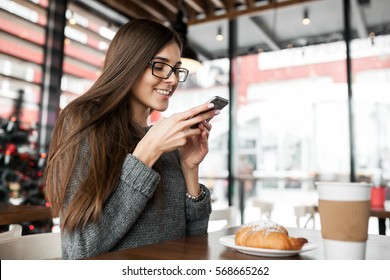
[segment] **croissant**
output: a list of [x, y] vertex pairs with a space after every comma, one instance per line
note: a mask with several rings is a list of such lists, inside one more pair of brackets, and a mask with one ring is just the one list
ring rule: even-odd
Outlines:
[[274, 223], [268, 223], [262, 225], [254, 224], [246, 226], [241, 227], [235, 236], [235, 241], [236, 245], [243, 246], [268, 249], [285, 250], [301, 250], [304, 244], [308, 242], [308, 240], [304, 238], [297, 238], [289, 237], [288, 232], [284, 227], [278, 224]]

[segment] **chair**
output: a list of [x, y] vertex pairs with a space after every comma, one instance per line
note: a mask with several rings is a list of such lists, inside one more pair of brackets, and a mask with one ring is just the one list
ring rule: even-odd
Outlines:
[[9, 226], [9, 230], [5, 232], [0, 233], [0, 242], [17, 237], [20, 237], [22, 234], [22, 229], [23, 229], [21, 225], [17, 224], [12, 224], [10, 225]]
[[[209, 232], [216, 230], [230, 227], [235, 226], [236, 220], [236, 211], [234, 206], [229, 206], [228, 208], [211, 210], [212, 211], [209, 218]], [[220, 224], [224, 225], [219, 227], [218, 229], [213, 229], [213, 225], [212, 227], [213, 222], [217, 222], [213, 224]]]
[[269, 219], [270, 221], [272, 213], [274, 206], [273, 204], [274, 203], [265, 201], [255, 198], [253, 200], [253, 206], [256, 207], [260, 208], [260, 217], [264, 214], [268, 221]]
[[294, 207], [295, 217], [296, 215], [296, 221], [297, 227], [301, 227], [300, 222], [301, 218], [307, 218], [307, 219], [304, 225], [304, 228], [306, 228], [309, 222], [312, 220], [313, 228], [315, 228], [315, 216], [316, 210], [315, 206], [300, 205]]
[[55, 233], [51, 232], [49, 233], [44, 233], [21, 236], [2, 241], [0, 241], [0, 260], [36, 260], [61, 259], [61, 238], [60, 233]]

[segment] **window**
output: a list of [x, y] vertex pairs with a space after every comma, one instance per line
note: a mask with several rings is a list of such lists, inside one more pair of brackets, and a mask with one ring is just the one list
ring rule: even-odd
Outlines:
[[18, 96], [17, 91], [22, 89], [24, 93], [20, 119], [26, 127], [35, 127], [39, 121], [39, 105], [41, 92], [42, 74], [43, 57], [45, 38], [46, 12], [47, 1], [34, 1], [38, 3], [34, 3], [27, 1], [12, 1], [0, 0], [0, 102], [2, 105], [0, 108], [0, 118], [8, 119], [11, 114]]
[[65, 29], [64, 55], [63, 70], [63, 75], [61, 83], [62, 94], [60, 100], [60, 108], [62, 109], [74, 99], [87, 91], [100, 75], [104, 62], [105, 54], [109, 44], [119, 27], [110, 22], [102, 17], [99, 17], [74, 3], [70, 3], [66, 13], [67, 23]]

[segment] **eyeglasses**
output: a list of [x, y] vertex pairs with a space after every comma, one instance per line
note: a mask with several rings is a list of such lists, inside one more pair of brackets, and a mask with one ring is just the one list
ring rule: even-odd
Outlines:
[[152, 75], [159, 78], [164, 79], [168, 79], [171, 75], [174, 72], [177, 77], [179, 82], [183, 82], [187, 79], [189, 72], [187, 69], [178, 67], [173, 67], [168, 64], [163, 62], [158, 62], [152, 61], [148, 63], [151, 65], [152, 69]]

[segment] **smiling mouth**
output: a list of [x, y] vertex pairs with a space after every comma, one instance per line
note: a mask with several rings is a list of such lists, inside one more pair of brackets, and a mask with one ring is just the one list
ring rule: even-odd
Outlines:
[[168, 96], [170, 96], [171, 92], [170, 90], [158, 89], [156, 89], [156, 92], [163, 95]]

